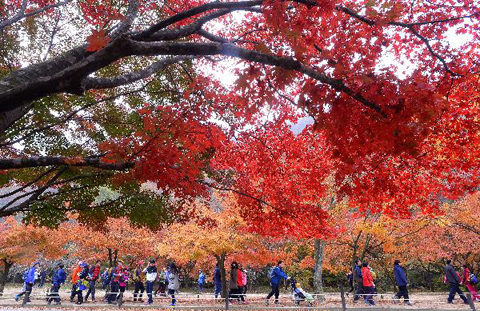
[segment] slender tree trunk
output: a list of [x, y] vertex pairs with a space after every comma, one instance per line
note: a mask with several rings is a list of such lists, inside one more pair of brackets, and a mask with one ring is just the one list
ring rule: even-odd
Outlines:
[[365, 242], [361, 255], [360, 260], [363, 262], [365, 258], [367, 252], [369, 248], [369, 244], [372, 236], [369, 233], [368, 235], [367, 233]]
[[7, 280], [9, 272], [9, 271], [13, 265], [13, 262], [9, 261], [7, 258], [3, 258], [2, 261], [4, 266], [4, 270], [1, 275], [0, 280], [0, 296], [2, 296]]
[[113, 267], [113, 253], [111, 249], [109, 247], [108, 249], [108, 255], [109, 263], [109, 267]]
[[[314, 256], [315, 260], [314, 273], [314, 285], [315, 293], [318, 294], [322, 294], [324, 293], [323, 289], [323, 285], [322, 276], [325, 242], [324, 240], [316, 239], [315, 238], [314, 245], [315, 252]], [[324, 301], [325, 297], [323, 296], [318, 296], [318, 300], [323, 301]]]
[[118, 250], [115, 250], [114, 253], [114, 265], [116, 266], [118, 262]]

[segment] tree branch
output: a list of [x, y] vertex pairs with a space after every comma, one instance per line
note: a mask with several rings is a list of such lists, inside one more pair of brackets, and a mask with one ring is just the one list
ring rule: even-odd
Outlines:
[[244, 8], [256, 6], [261, 5], [263, 1], [261, 0], [254, 0], [252, 1], [226, 2], [222, 2], [214, 1], [216, 2], [207, 3], [179, 13], [172, 16], [156, 24], [134, 36], [133, 39], [144, 39], [149, 37], [160, 30], [165, 28], [180, 21], [194, 16], [211, 10], [218, 9], [225, 9]]
[[196, 57], [190, 56], [178, 56], [174, 57], [167, 58], [160, 60], [141, 70], [136, 72], [132, 72], [124, 75], [111, 78], [99, 78], [89, 77], [84, 80], [83, 84], [84, 90], [96, 89], [100, 89], [111, 88], [132, 83], [134, 82], [148, 77], [170, 65], [175, 64], [182, 61], [190, 60]]
[[[447, 22], [452, 20], [461, 19], [462, 17], [457, 18], [449, 19], [442, 21], [438, 21], [415, 23], [404, 23], [392, 21], [386, 23], [387, 25], [401, 27], [408, 29], [411, 33], [421, 40], [426, 45], [429, 52], [434, 58], [441, 62], [445, 70], [449, 73], [454, 76], [461, 76], [463, 75], [454, 72], [449, 68], [444, 58], [434, 51], [430, 44], [428, 39], [421, 35], [419, 33], [413, 26], [420, 25], [424, 25], [430, 23], [434, 23]], [[374, 26], [378, 23], [365, 17], [346, 7], [341, 6], [337, 6], [336, 9], [345, 13], [353, 17], [370, 26]], [[465, 17], [471, 17], [480, 14], [480, 11], [473, 14]]]
[[43, 6], [43, 7], [31, 12], [27, 13], [25, 13], [26, 8], [27, 0], [23, 0], [20, 10], [17, 14], [10, 18], [2, 22], [0, 22], [0, 30], [1, 30], [6, 27], [27, 17], [33, 16], [41, 13], [53, 8], [56, 8], [64, 5], [72, 1], [73, 0], [65, 0], [65, 1], [50, 5]]
[[117, 170], [122, 171], [134, 167], [134, 162], [118, 163], [107, 163], [103, 162], [98, 158], [84, 157], [73, 158], [50, 156], [34, 156], [36, 157], [22, 158], [0, 159], [0, 169], [17, 169], [33, 167], [50, 166], [56, 165], [77, 166], [82, 167], [87, 166], [109, 170]]

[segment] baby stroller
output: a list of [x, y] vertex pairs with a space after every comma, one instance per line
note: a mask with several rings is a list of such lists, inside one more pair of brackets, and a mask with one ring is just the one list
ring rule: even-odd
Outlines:
[[290, 284], [292, 292], [294, 303], [297, 307], [302, 301], [306, 301], [309, 307], [313, 306], [314, 299], [312, 295], [308, 293], [307, 293], [301, 288], [299, 283], [297, 283], [295, 279], [291, 278], [290, 280]]

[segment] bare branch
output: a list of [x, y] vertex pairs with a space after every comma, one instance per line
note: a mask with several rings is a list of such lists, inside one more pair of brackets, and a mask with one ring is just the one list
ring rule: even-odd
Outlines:
[[26, 8], [27, 0], [23, 0], [21, 8], [19, 12], [15, 15], [9, 19], [7, 19], [2, 22], [0, 22], [0, 30], [17, 22], [27, 17], [33, 16], [44, 12], [53, 8], [56, 8], [64, 5], [72, 1], [73, 0], [67, 0], [55, 4], [49, 5], [44, 6], [38, 9], [28, 13], [25, 13]]
[[136, 0], [129, 0], [128, 3], [128, 9], [125, 18], [120, 24], [114, 32], [109, 35], [113, 38], [115, 38], [127, 32], [130, 28], [137, 16], [138, 12], [138, 1]]

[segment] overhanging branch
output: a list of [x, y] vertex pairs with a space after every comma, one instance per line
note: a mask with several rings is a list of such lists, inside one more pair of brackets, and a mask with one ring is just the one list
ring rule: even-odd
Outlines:
[[118, 163], [108, 163], [102, 162], [100, 158], [93, 158], [89, 157], [81, 158], [82, 157], [75, 158], [48, 156], [36, 156], [34, 157], [22, 158], [0, 159], [0, 170], [11, 169], [17, 169], [33, 167], [58, 166], [60, 165], [84, 167], [93, 167], [101, 169], [122, 171], [134, 167], [134, 162]]

